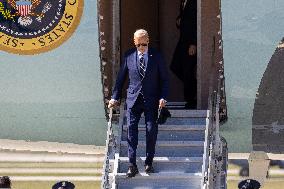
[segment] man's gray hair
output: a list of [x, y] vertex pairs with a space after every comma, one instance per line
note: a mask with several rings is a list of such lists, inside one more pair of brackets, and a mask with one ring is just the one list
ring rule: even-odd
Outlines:
[[140, 29], [136, 30], [136, 32], [134, 34], [134, 38], [141, 37], [145, 37], [143, 36], [148, 37], [149, 37], [148, 32], [146, 30], [142, 29]]

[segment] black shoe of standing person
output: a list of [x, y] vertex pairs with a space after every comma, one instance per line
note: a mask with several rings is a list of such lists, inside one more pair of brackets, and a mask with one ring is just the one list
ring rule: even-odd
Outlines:
[[126, 172], [127, 177], [132, 178], [130, 177], [135, 177], [135, 175], [139, 173], [137, 166], [138, 165], [134, 166], [136, 165], [133, 165], [129, 166], [127, 173]]
[[154, 173], [154, 169], [152, 165], [145, 165], [145, 171], [147, 174], [150, 173]]

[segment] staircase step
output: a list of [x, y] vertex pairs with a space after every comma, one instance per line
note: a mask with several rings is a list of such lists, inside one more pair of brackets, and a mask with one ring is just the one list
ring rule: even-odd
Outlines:
[[149, 175], [147, 174], [139, 174], [134, 177], [130, 179], [126, 178], [126, 174], [122, 173], [120, 173], [117, 177], [117, 182], [118, 189], [172, 189], [200, 189], [201, 180], [201, 176], [197, 174], [189, 174], [191, 173], [183, 174], [164, 174], [153, 173]]
[[[203, 146], [204, 142], [202, 141], [157, 141], [156, 147], [156, 151], [155, 156], [161, 156], [180, 157], [202, 157], [203, 153]], [[146, 146], [146, 142], [144, 141], [139, 141], [137, 149], [137, 156], [145, 156]], [[125, 141], [121, 141], [120, 153], [120, 157], [127, 157], [127, 142]]]
[[[208, 116], [208, 110], [194, 110], [178, 109], [169, 109], [172, 118], [185, 118], [189, 119], [190, 118], [207, 118]], [[144, 114], [142, 114], [141, 117], [144, 117]]]
[[[159, 126], [158, 137], [158, 141], [162, 140], [165, 141], [203, 141], [205, 136], [205, 131], [204, 133], [205, 126], [203, 125], [194, 125], [190, 126], [186, 125], [161, 125]], [[146, 138], [146, 126], [144, 125], [139, 125], [138, 129], [139, 131], [139, 140], [145, 140]], [[124, 125], [122, 135], [122, 140], [127, 140], [127, 127], [128, 126]]]
[[186, 103], [185, 101], [181, 102], [174, 102], [170, 101], [172, 102], [167, 102], [166, 106], [168, 107], [166, 108], [170, 108], [172, 106], [183, 106], [184, 107]]
[[170, 108], [171, 117], [182, 118], [204, 118], [208, 117], [208, 111], [206, 110], [182, 110], [178, 109], [172, 110]]
[[110, 160], [110, 180], [115, 179], [116, 189], [201, 189], [203, 155], [206, 124], [208, 114], [208, 110], [188, 110], [184, 109], [184, 102], [171, 102], [166, 105], [171, 113], [171, 117], [167, 119], [166, 123], [159, 126], [158, 138], [157, 140], [155, 157], [153, 161], [154, 173], [149, 174], [145, 173], [144, 166], [146, 150], [146, 133], [145, 118], [143, 114], [138, 124], [139, 135], [139, 140], [137, 148], [137, 162], [139, 174], [132, 178], [127, 178], [126, 174], [129, 165], [128, 158], [127, 131], [126, 118], [124, 118], [124, 124], [122, 130], [122, 135], [120, 139], [118, 170], [113, 170], [114, 160]]
[[[190, 162], [188, 163], [193, 162], [199, 163], [201, 162], [202, 164], [203, 158], [201, 157], [154, 157], [154, 160], [152, 161], [163, 162]], [[145, 161], [146, 157], [145, 156], [141, 157], [143, 156], [139, 157], [137, 157], [137, 161]], [[120, 161], [125, 162], [123, 161], [128, 161], [128, 157], [119, 157]]]
[[[141, 173], [139, 172], [136, 176], [128, 179], [129, 180], [142, 180], [146, 179], [149, 180], [153, 180], [162, 179], [160, 180], [167, 179], [201, 179], [202, 177], [202, 173], [148, 173], [150, 174], [145, 173]], [[123, 179], [127, 178], [126, 175], [126, 173], [117, 173], [116, 176], [117, 179]]]
[[[167, 147], [185, 147], [190, 146], [203, 147], [204, 141], [157, 141], [156, 145], [160, 147], [164, 146]], [[138, 144], [138, 146], [146, 146], [146, 142], [144, 141], [139, 141]], [[125, 141], [121, 141], [121, 144], [126, 146], [127, 144], [127, 142]]]
[[[171, 131], [195, 131], [197, 130], [204, 131], [206, 127], [205, 125], [159, 125], [159, 131], [165, 130], [166, 131], [170, 130]], [[142, 124], [138, 125], [139, 132], [141, 130], [145, 130], [145, 124]], [[123, 125], [123, 129], [127, 130], [127, 125]]]
[[[166, 122], [162, 125], [206, 125], [206, 119], [204, 118], [179, 118], [171, 117], [166, 120]], [[139, 125], [145, 125], [145, 118], [143, 117], [142, 116], [139, 122]], [[124, 124], [126, 125], [126, 120], [124, 120]]]
[[[155, 157], [153, 162], [153, 166], [155, 171], [155, 173], [194, 173], [201, 172], [203, 158], [201, 157], [192, 157], [188, 158], [182, 157], [174, 157], [176, 158], [168, 157]], [[119, 166], [120, 168], [119, 172], [122, 173], [126, 173], [129, 165], [127, 157], [121, 157]], [[137, 163], [140, 174], [144, 172], [144, 163], [146, 158], [144, 157], [139, 157], [138, 159], [137, 157]]]

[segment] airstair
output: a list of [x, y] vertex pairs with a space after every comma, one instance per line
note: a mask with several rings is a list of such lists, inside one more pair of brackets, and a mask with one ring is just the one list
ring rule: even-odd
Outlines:
[[[148, 174], [144, 172], [145, 151], [146, 147], [145, 138], [145, 129], [144, 118], [142, 117], [139, 124], [139, 139], [137, 151], [137, 162], [139, 174], [132, 178], [127, 178], [126, 173], [128, 168], [127, 147], [127, 129], [125, 113], [121, 107], [119, 124], [117, 129], [113, 129], [110, 121], [108, 125], [107, 145], [102, 184], [103, 189], [184, 189], [226, 189], [227, 152], [227, 148], [225, 140], [219, 136], [219, 120], [218, 103], [214, 103], [218, 97], [215, 92], [215, 100], [210, 100], [209, 110], [187, 110], [183, 109], [184, 103], [168, 103], [167, 107], [171, 113], [171, 118], [169, 118], [165, 124], [159, 126], [158, 137], [156, 147], [156, 152], [153, 164], [155, 172]], [[112, 110], [109, 117], [112, 118]]]
[[[224, 121], [227, 116], [226, 105], [225, 84], [223, 54], [222, 29], [221, 1], [214, 3], [218, 8], [218, 16], [210, 7], [208, 12], [204, 12], [203, 16], [209, 18], [200, 27], [207, 26], [208, 32], [201, 32], [201, 36], [206, 36], [199, 42], [207, 44], [199, 48], [204, 51], [201, 56], [205, 62], [198, 62], [212, 73], [206, 72], [206, 78], [201, 78], [209, 84], [209, 93], [208, 106], [206, 110], [184, 110], [184, 103], [171, 102], [167, 104], [169, 110], [172, 116], [164, 125], [159, 125], [158, 139], [156, 146], [156, 152], [153, 164], [156, 173], [146, 174], [144, 170], [145, 150], [145, 126], [143, 116], [140, 121], [139, 128], [139, 142], [137, 152], [137, 159], [139, 174], [132, 178], [127, 178], [126, 173], [128, 166], [126, 133], [127, 131], [123, 102], [119, 111], [119, 124], [112, 124], [112, 110], [110, 110], [106, 144], [105, 159], [101, 188], [106, 189], [216, 189], [226, 189], [227, 153], [227, 147], [225, 139], [220, 136], [219, 131], [219, 120]], [[109, 53], [104, 46], [101, 56], [103, 68], [107, 70], [107, 66], [111, 67], [110, 73], [114, 73], [118, 64], [107, 64]], [[101, 40], [104, 45], [108, 39], [106, 34], [108, 29], [102, 23], [101, 27]], [[118, 33], [112, 34], [108, 37], [113, 40], [109, 45], [115, 44], [117, 39], [121, 39]], [[117, 62], [120, 57], [116, 46], [108, 48], [114, 50], [111, 54], [118, 54], [118, 58], [114, 58], [113, 62]], [[106, 94], [110, 91], [111, 87], [106, 81], [105, 85], [110, 87], [105, 89]], [[212, 46], [207, 46], [212, 34]], [[104, 24], [107, 26], [116, 26], [116, 24]], [[100, 16], [106, 21], [108, 16]], [[207, 59], [211, 51], [211, 60]], [[205, 0], [204, 5], [208, 5]], [[112, 39], [113, 36], [118, 38]], [[108, 76], [104, 76], [104, 80]], [[207, 76], [210, 76], [207, 81]]]

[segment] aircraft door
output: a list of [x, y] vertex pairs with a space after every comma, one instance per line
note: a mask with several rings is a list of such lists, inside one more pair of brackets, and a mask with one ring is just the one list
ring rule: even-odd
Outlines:
[[157, 1], [129, 0], [121, 0], [121, 26], [120, 24], [121, 32], [121, 55], [130, 48], [134, 48], [133, 39], [133, 33], [138, 29], [142, 28], [148, 31], [150, 38], [150, 46], [157, 48], [159, 47], [159, 36], [158, 13], [158, 5]]

